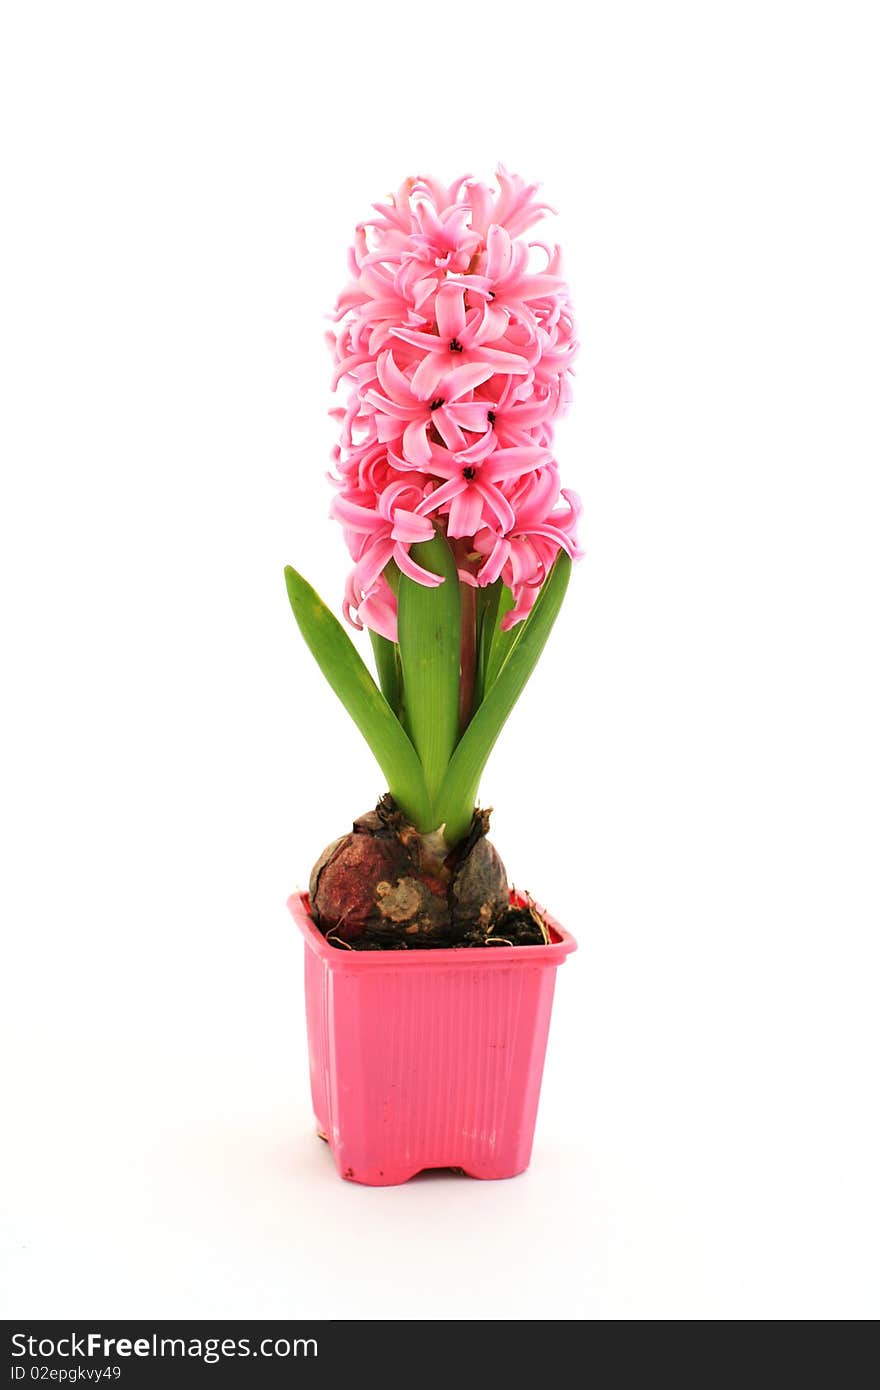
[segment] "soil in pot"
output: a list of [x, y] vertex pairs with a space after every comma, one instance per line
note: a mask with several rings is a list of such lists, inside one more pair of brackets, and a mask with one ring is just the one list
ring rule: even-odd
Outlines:
[[535, 904], [511, 895], [503, 862], [488, 838], [489, 810], [476, 811], [467, 837], [448, 852], [439, 836], [423, 836], [409, 823], [388, 794], [371, 811], [355, 820], [351, 832], [329, 845], [314, 866], [310, 880], [310, 905], [313, 919], [331, 945], [348, 950], [420, 949], [542, 945], [550, 942], [549, 932]]

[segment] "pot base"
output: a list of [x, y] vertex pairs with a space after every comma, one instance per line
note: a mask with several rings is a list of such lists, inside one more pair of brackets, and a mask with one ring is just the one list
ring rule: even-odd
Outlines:
[[455, 1169], [479, 1180], [507, 1179], [525, 1171], [530, 1158], [557, 967], [577, 943], [549, 917], [551, 943], [541, 946], [365, 952], [341, 951], [328, 944], [311, 920], [306, 895], [294, 895], [287, 904], [305, 939], [306, 1007], [312, 1093], [317, 1130], [327, 1139], [341, 1178], [370, 1186], [400, 1185], [426, 1169]]
[[[455, 1164], [441, 1164], [395, 1170], [391, 1168], [377, 1169], [372, 1172], [356, 1172], [350, 1165], [345, 1167], [337, 1161], [334, 1153], [334, 1162], [340, 1176], [346, 1181], [369, 1186], [396, 1186], [403, 1185], [423, 1173], [437, 1173], [483, 1181], [504, 1180], [518, 1176], [528, 1165], [509, 1173], [486, 1172], [469, 1170]], [[327, 1135], [316, 1129], [316, 1137], [324, 1141], [333, 1150]]]

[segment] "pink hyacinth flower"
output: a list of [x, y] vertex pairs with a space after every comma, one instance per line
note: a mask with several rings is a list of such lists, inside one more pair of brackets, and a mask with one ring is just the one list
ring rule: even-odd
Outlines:
[[499, 166], [496, 189], [467, 176], [447, 186], [428, 175], [409, 179], [358, 229], [349, 256], [352, 278], [337, 303], [334, 382], [348, 382], [348, 398], [336, 413], [342, 432], [335, 459], [333, 515], [341, 522], [354, 565], [346, 589], [345, 612], [350, 621], [393, 637], [396, 627], [394, 592], [384, 576], [389, 563], [420, 584], [435, 585], [442, 581], [414, 561], [410, 548], [441, 529], [455, 545], [462, 581], [479, 587], [502, 580], [515, 596], [507, 627], [527, 615], [560, 550], [577, 557], [576, 523], [581, 508], [573, 493], [561, 487], [553, 447], [554, 423], [567, 408], [576, 343], [572, 313], [557, 249], [523, 237], [548, 209], [537, 197], [537, 188]]

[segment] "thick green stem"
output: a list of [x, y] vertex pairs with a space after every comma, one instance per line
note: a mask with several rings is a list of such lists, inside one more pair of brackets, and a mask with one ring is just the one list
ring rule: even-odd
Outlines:
[[[434, 587], [422, 584], [401, 573], [398, 579], [398, 641], [402, 679], [403, 714], [406, 730], [421, 762], [429, 796], [433, 797], [445, 777], [459, 734], [460, 599], [456, 563], [445, 536], [438, 530], [432, 540], [414, 544], [410, 552], [415, 563], [441, 577], [443, 582]], [[435, 818], [430, 829], [440, 824]]]

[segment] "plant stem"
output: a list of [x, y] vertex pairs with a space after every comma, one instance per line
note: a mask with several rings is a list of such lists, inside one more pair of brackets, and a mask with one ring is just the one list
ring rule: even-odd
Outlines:
[[398, 580], [398, 644], [402, 674], [404, 726], [420, 759], [429, 796], [440, 789], [459, 735], [460, 637], [460, 595], [456, 563], [445, 535], [437, 530], [431, 540], [414, 544], [410, 552], [414, 561], [443, 580], [436, 586], [424, 585], [401, 573]]

